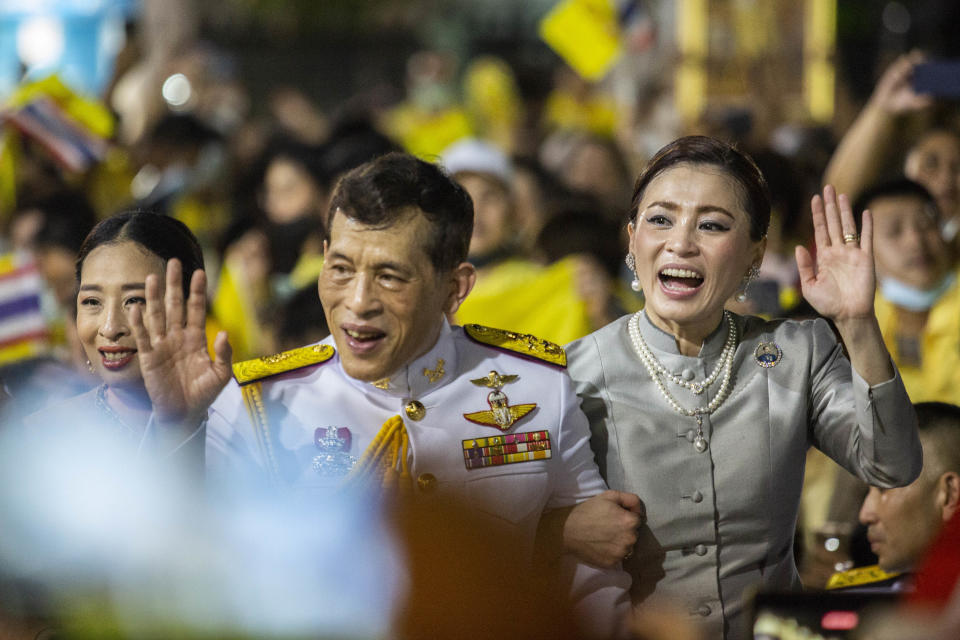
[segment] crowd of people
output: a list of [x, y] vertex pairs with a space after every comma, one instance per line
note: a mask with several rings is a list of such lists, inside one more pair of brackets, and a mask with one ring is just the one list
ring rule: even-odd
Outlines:
[[[780, 145], [700, 122], [645, 158], [624, 146], [600, 89], [563, 70], [542, 113], [518, 101], [507, 64], [488, 58], [473, 60], [468, 78], [484, 78], [499, 108], [422, 100], [452, 77], [448, 56], [422, 51], [408, 65], [417, 90], [392, 109], [346, 108], [327, 115], [295, 88], [276, 92], [263, 118], [216, 118], [218, 92], [144, 122], [137, 136], [101, 103], [75, 94], [53, 77], [23, 85], [9, 114], [43, 101], [68, 126], [39, 133], [19, 116], [5, 119], [0, 173], [0, 365], [3, 465], [10, 478], [40, 486], [26, 501], [7, 481], [0, 497], [15, 531], [0, 547], [2, 591], [18, 594], [2, 612], [1, 637], [24, 638], [52, 633], [142, 635], [145, 627], [252, 637], [385, 634], [430, 637], [750, 638], [754, 591], [897, 592], [913, 607], [895, 619], [932, 639], [960, 633], [955, 545], [960, 501], [960, 115], [954, 105], [914, 91], [910, 74], [925, 57], [913, 51], [892, 62], [849, 129], [824, 141], [821, 129], [790, 124], [799, 144]], [[201, 516], [237, 525], [275, 517], [270, 541], [245, 540], [216, 527], [225, 547], [246, 543], [276, 561], [264, 584], [283, 584], [286, 569], [306, 591], [337, 592], [292, 569], [271, 547], [288, 545], [319, 566], [365, 563], [342, 531], [319, 560], [311, 536], [318, 504], [348, 521], [358, 516], [330, 493], [370, 506], [393, 532], [358, 528], [356, 543], [379, 547], [358, 578], [379, 586], [378, 617], [345, 607], [364, 624], [293, 614], [301, 599], [229, 600], [224, 584], [253, 578], [221, 570], [218, 583], [180, 558], [169, 582], [196, 585], [208, 617], [156, 586], [158, 542], [130, 547], [116, 538], [125, 580], [96, 571], [80, 597], [64, 595], [84, 557], [47, 553], [68, 537], [99, 536], [105, 511], [141, 535], [124, 511], [147, 496], [169, 517], [178, 552], [216, 574], [218, 538], [193, 531], [200, 503], [231, 508]], [[175, 491], [112, 493], [87, 481], [105, 467], [127, 477], [165, 478]], [[126, 617], [116, 588], [138, 577], [170, 597], [163, 612], [143, 604]], [[59, 499], [83, 507], [65, 513], [48, 507]], [[69, 160], [78, 146], [87, 162]]]

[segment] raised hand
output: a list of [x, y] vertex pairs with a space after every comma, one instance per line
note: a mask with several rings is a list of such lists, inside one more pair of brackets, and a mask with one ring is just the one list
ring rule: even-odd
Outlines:
[[924, 61], [924, 56], [919, 52], [913, 51], [898, 58], [886, 69], [877, 84], [870, 100], [873, 105], [891, 114], [900, 114], [918, 110], [933, 104], [933, 96], [915, 93], [912, 82], [913, 67]]
[[799, 246], [795, 249], [803, 297], [821, 314], [839, 323], [873, 318], [876, 282], [872, 243], [872, 218], [869, 211], [863, 212], [862, 231], [858, 236], [850, 202], [845, 194], [837, 195], [833, 187], [826, 185], [821, 196], [814, 196], [811, 203], [816, 249], [815, 259], [806, 248]]
[[185, 315], [182, 287], [182, 267], [178, 260], [172, 259], [167, 263], [165, 291], [161, 302], [159, 278], [152, 274], [146, 278], [146, 309], [142, 316], [137, 306], [132, 310], [130, 318], [133, 334], [136, 341], [143, 380], [152, 402], [155, 416], [161, 425], [180, 425], [189, 430], [195, 428], [203, 419], [209, 406], [229, 380], [231, 373], [231, 349], [225, 332], [219, 332], [214, 343], [215, 356], [212, 361], [207, 349], [205, 332], [206, 296], [206, 277], [201, 269], [192, 274]]

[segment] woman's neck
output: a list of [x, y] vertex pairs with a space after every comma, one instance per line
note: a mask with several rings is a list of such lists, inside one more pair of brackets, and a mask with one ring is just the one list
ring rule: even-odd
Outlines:
[[657, 327], [673, 336], [679, 353], [685, 356], [698, 356], [706, 338], [714, 332], [723, 320], [723, 309], [720, 309], [715, 316], [703, 322], [687, 323], [680, 323], [666, 320], [653, 313], [647, 312], [648, 319]]
[[141, 387], [137, 388], [115, 385], [107, 385], [104, 399], [112, 410], [128, 425], [140, 428], [145, 428], [152, 412], [152, 403], [145, 389]]

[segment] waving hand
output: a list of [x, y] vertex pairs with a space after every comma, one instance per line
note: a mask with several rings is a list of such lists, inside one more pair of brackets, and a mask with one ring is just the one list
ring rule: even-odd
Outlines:
[[167, 264], [165, 293], [161, 302], [159, 281], [156, 275], [148, 276], [146, 282], [146, 308], [143, 316], [137, 308], [131, 314], [131, 323], [138, 350], [142, 375], [157, 418], [162, 425], [182, 425], [189, 429], [200, 423], [210, 405], [229, 380], [231, 372], [231, 349], [225, 332], [218, 333], [214, 345], [214, 360], [208, 353], [205, 334], [206, 280], [203, 270], [193, 272], [184, 315], [181, 263], [172, 258]]
[[816, 249], [815, 259], [806, 248], [797, 246], [796, 255], [803, 297], [821, 314], [837, 322], [873, 317], [876, 283], [872, 243], [872, 219], [868, 210], [863, 213], [862, 234], [858, 236], [850, 202], [846, 195], [837, 195], [832, 186], [826, 185], [821, 196], [813, 196], [812, 209]]

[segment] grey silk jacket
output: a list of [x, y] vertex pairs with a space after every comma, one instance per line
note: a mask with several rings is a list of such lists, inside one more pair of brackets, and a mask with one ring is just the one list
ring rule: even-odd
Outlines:
[[[801, 587], [792, 550], [807, 448], [813, 445], [870, 484], [888, 487], [908, 484], [918, 476], [923, 464], [914, 411], [899, 376], [871, 388], [855, 373], [827, 323], [823, 320], [767, 322], [761, 318], [733, 316], [740, 336], [735, 354], [731, 394], [712, 414], [703, 418], [703, 432], [710, 445], [700, 454], [693, 445], [697, 420], [676, 413], [662, 396], [635, 351], [628, 332], [629, 315], [567, 346], [569, 371], [591, 426], [591, 443], [602, 474], [611, 488], [636, 493], [646, 506], [647, 518], [633, 556], [624, 565], [633, 577], [632, 598], [636, 605], [654, 594], [674, 600], [702, 625], [707, 638], [747, 638], [749, 623], [744, 597], [750, 588], [789, 589]], [[727, 333], [726, 321], [706, 339], [698, 357], [680, 356], [673, 337], [654, 326], [642, 313], [639, 328], [651, 351], [667, 370], [688, 379], [703, 381], [717, 364]], [[719, 389], [722, 376], [699, 397], [670, 381], [664, 383], [683, 408], [705, 407]], [[783, 353], [773, 366], [761, 366], [757, 348], [763, 342], [761, 352]]]

